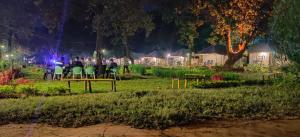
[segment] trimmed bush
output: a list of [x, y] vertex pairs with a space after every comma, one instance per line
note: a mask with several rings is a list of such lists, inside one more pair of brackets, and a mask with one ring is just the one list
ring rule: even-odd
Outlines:
[[240, 80], [240, 74], [239, 73], [231, 72], [222, 72], [221, 75], [225, 81]]
[[241, 86], [242, 84], [242, 82], [238, 81], [213, 81], [211, 82], [201, 82], [197, 84], [195, 83], [194, 82], [193, 87], [198, 88], [223, 88], [234, 87]]
[[17, 86], [16, 91], [16, 93], [30, 95], [37, 95], [39, 90], [37, 88], [30, 85], [19, 85], [21, 86]]
[[0, 86], [0, 93], [8, 94], [15, 93], [14, 88], [12, 86], [8, 86], [7, 85], [3, 86]]
[[59, 87], [48, 87], [48, 89], [46, 93], [44, 94], [55, 95], [62, 95], [67, 93], [68, 91], [68, 89], [62, 86], [57, 86]]
[[151, 68], [153, 69], [152, 71], [155, 76], [165, 78], [170, 78], [174, 77], [179, 78], [184, 78], [185, 76], [185, 74], [195, 74], [204, 75], [208, 78], [212, 77], [213, 71], [205, 68], [196, 68], [192, 69], [186, 68]]
[[179, 92], [175, 91], [131, 92], [124, 92], [97, 94], [80, 95], [59, 97], [31, 97], [23, 99], [7, 99], [0, 100], [0, 125], [11, 122], [18, 123], [31, 123], [33, 119], [38, 123], [47, 123], [55, 126], [70, 127], [77, 127], [109, 122], [121, 123], [130, 125], [139, 128], [159, 128], [161, 129], [200, 120], [216, 119], [241, 118], [263, 119], [268, 118], [282, 118], [286, 116], [300, 116], [300, 87], [294, 87], [291, 89], [272, 87], [253, 88], [249, 87], [245, 88], [235, 88], [229, 89], [211, 90]]
[[197, 84], [198, 83], [193, 83], [193, 87], [198, 88], [205, 88], [203, 89], [210, 88], [225, 88], [232, 87], [243, 86], [247, 86], [262, 85], [269, 84], [273, 83], [271, 81], [255, 80], [243, 80], [241, 81], [213, 81], [205, 82], [201, 82]]

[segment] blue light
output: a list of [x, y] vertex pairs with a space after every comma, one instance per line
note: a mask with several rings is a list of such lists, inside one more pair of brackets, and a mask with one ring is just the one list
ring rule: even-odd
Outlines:
[[55, 64], [57, 62], [55, 61], [57, 60], [53, 59], [50, 61]]

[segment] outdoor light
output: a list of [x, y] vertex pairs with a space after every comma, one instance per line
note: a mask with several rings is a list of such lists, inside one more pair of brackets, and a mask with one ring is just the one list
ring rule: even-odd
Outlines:
[[261, 51], [260, 56], [267, 56], [269, 54], [266, 52], [262, 52]]
[[15, 55], [12, 54], [9, 56], [13, 57]]
[[168, 59], [171, 55], [169, 52], [167, 55]]
[[52, 59], [54, 60], [51, 60], [52, 63], [56, 63], [56, 60]]
[[105, 53], [106, 52], [105, 49], [102, 49], [102, 53]]
[[2, 44], [1, 48], [5, 48], [4, 44], [3, 46]]
[[8, 58], [9, 56], [10, 55], [6, 55], [4, 56]]

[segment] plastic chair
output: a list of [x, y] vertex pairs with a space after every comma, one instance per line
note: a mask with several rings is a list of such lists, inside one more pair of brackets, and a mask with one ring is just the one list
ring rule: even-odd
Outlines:
[[81, 67], [73, 67], [72, 70], [73, 79], [75, 79], [75, 75], [79, 75], [81, 79], [83, 78], [83, 74], [82, 69]]
[[63, 68], [59, 66], [56, 66], [54, 72], [53, 80], [55, 80], [56, 76], [59, 75], [61, 80], [63, 77]]
[[86, 67], [85, 70], [86, 78], [88, 78], [88, 76], [93, 76], [94, 79], [96, 79], [95, 68], [96, 67], [90, 66]]
[[119, 69], [118, 68], [114, 68], [112, 69], [111, 70], [110, 74], [113, 75], [115, 80], [117, 80], [117, 76], [121, 82], [121, 78], [118, 72]]

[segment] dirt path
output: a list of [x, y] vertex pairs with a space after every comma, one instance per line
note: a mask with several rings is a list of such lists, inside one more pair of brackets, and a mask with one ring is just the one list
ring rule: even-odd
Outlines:
[[226, 121], [212, 122], [203, 124], [199, 124], [181, 127], [176, 127], [164, 130], [163, 131], [157, 130], [136, 129], [126, 126], [120, 125], [106, 124], [102, 124], [98, 125], [79, 128], [63, 128], [53, 127], [45, 125], [35, 124], [30, 125], [28, 124], [12, 124], [0, 126], [0, 137], [300, 137], [300, 120], [282, 120], [278, 121], [238, 121], [230, 122]]

